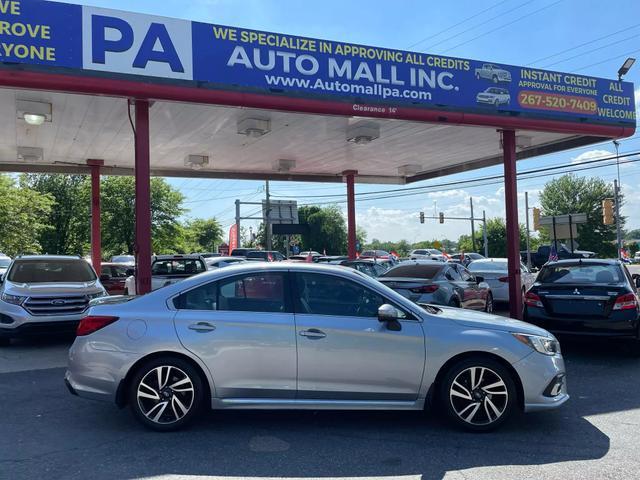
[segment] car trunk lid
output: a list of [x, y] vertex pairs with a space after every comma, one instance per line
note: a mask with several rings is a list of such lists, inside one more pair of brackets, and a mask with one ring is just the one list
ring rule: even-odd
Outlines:
[[554, 317], [583, 317], [606, 318], [610, 316], [617, 298], [629, 292], [623, 284], [577, 284], [541, 284], [536, 292], [543, 304], [547, 314]]

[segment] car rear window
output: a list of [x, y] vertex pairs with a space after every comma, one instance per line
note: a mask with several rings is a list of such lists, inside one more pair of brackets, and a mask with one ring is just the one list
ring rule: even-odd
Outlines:
[[200, 273], [206, 271], [206, 267], [202, 261], [198, 259], [170, 259], [168, 260], [158, 260], [153, 263], [152, 268], [152, 275], [187, 275]]
[[598, 264], [582, 264], [580, 265], [562, 265], [544, 266], [538, 276], [537, 281], [543, 283], [568, 284], [619, 283], [624, 282], [624, 275], [618, 265]]
[[487, 271], [507, 271], [507, 262], [471, 262], [467, 268], [472, 272]]
[[395, 277], [418, 278], [423, 278], [430, 279], [435, 277], [442, 269], [444, 265], [433, 264], [435, 265], [419, 264], [411, 264], [409, 265], [400, 265], [392, 268], [385, 272], [381, 277]]
[[96, 280], [96, 276], [90, 265], [84, 260], [79, 259], [75, 260], [16, 260], [7, 278], [10, 281], [16, 283], [22, 283], [77, 282], [88, 282]]
[[9, 258], [0, 258], [0, 268], [4, 268], [9, 266], [11, 262], [11, 259]]

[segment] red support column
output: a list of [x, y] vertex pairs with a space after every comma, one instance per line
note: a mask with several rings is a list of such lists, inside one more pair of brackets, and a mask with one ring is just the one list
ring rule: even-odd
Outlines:
[[101, 273], [101, 216], [100, 189], [100, 168], [105, 164], [103, 160], [88, 159], [87, 163], [91, 171], [91, 257], [93, 267], [99, 277]]
[[151, 208], [150, 185], [150, 145], [149, 122], [149, 102], [145, 100], [135, 100], [135, 220], [136, 224], [135, 228], [136, 238], [135, 242], [136, 264], [136, 294], [141, 295], [151, 292], [151, 258], [152, 254], [151, 235]]
[[348, 255], [349, 259], [356, 259], [356, 229], [355, 206], [355, 184], [354, 186], [356, 171], [350, 170], [342, 172], [346, 179], [347, 189], [347, 227]]
[[523, 303], [521, 286], [520, 253], [520, 236], [518, 218], [517, 180], [516, 173], [516, 147], [515, 130], [503, 130], [502, 135], [504, 170], [505, 193], [507, 247], [510, 317], [518, 319], [522, 319]]

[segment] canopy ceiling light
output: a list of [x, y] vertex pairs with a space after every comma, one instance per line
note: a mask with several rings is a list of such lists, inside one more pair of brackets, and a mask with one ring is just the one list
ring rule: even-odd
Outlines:
[[237, 132], [251, 138], [258, 138], [270, 132], [270, 121], [268, 118], [252, 117], [247, 117], [238, 120], [237, 127]]
[[17, 118], [24, 120], [27, 124], [37, 126], [41, 125], [45, 122], [52, 122], [52, 104], [44, 102], [25, 100], [17, 100], [16, 102]]
[[23, 162], [28, 162], [32, 163], [36, 162], [40, 162], [44, 159], [43, 149], [39, 147], [30, 147], [18, 146], [17, 149], [17, 160]]
[[380, 128], [378, 124], [368, 121], [359, 121], [348, 126], [346, 133], [346, 138], [348, 142], [352, 142], [358, 145], [365, 145], [380, 137]]
[[197, 170], [206, 167], [209, 163], [209, 157], [205, 155], [189, 155], [185, 157], [184, 164], [185, 166], [190, 167]]
[[278, 172], [282, 172], [286, 173], [295, 168], [296, 164], [295, 160], [287, 159], [278, 159], [274, 164], [274, 170]]

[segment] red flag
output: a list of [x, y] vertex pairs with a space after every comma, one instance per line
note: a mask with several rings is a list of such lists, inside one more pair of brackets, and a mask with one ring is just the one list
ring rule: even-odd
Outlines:
[[267, 261], [269, 262], [273, 262], [274, 260], [272, 254], [269, 252], [267, 256]]
[[232, 224], [229, 231], [229, 254], [231, 254], [232, 253], [234, 249], [238, 248], [237, 239], [237, 224]]

